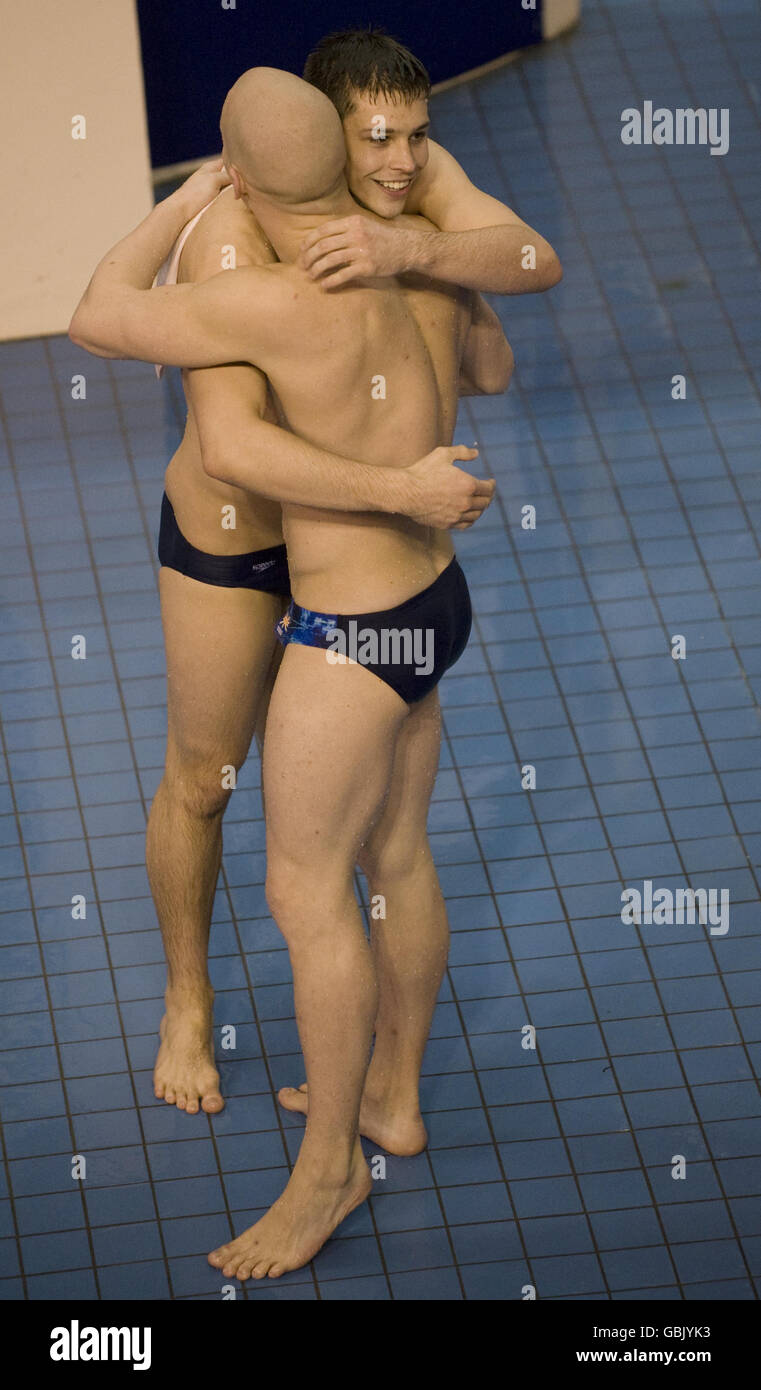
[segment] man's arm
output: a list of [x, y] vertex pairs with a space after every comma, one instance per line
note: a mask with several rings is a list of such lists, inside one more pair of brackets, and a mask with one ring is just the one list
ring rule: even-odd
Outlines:
[[460, 367], [459, 395], [501, 394], [508, 389], [514, 368], [514, 357], [497, 315], [477, 292], [472, 292], [471, 322]]
[[199, 436], [204, 471], [213, 478], [281, 502], [345, 511], [376, 511], [406, 515], [418, 523], [442, 529], [465, 529], [477, 519], [493, 497], [495, 483], [475, 478], [454, 465], [454, 460], [469, 461], [477, 457], [477, 451], [460, 446], [437, 449], [407, 469], [379, 468], [348, 459], [319, 448], [262, 417], [266, 406], [266, 379], [249, 367], [237, 365], [191, 372], [187, 380], [188, 395]]
[[321, 278], [326, 288], [334, 288], [360, 276], [390, 275], [413, 271], [468, 288], [502, 294], [519, 294], [548, 290], [562, 279], [561, 263], [549, 243], [505, 205], [477, 188], [454, 158], [436, 142], [429, 142], [429, 162], [413, 184], [405, 211], [426, 217], [437, 229], [429, 232], [405, 227], [359, 215], [329, 223], [303, 240], [302, 262], [313, 278]]
[[[210, 367], [229, 362], [257, 362], [266, 368], [269, 348], [283, 315], [276, 275], [266, 267], [246, 267], [220, 273], [202, 284], [148, 288], [185, 222], [208, 200], [209, 188], [201, 184], [189, 200], [179, 196], [199, 176], [194, 174], [181, 190], [157, 206], [139, 227], [108, 253], [98, 267], [73, 318], [68, 336], [96, 355], [121, 356], [187, 367]], [[407, 515], [424, 524], [461, 529], [473, 522], [492, 498], [495, 483], [477, 479], [452, 466], [455, 459], [473, 460], [477, 453], [459, 447], [436, 450], [408, 469], [379, 469], [320, 450], [262, 419], [250, 407], [233, 415], [233, 401], [220, 396], [204, 410], [202, 445], [206, 452], [205, 465], [211, 474], [272, 498], [351, 510], [380, 510]], [[199, 397], [204, 385], [199, 380], [192, 389]]]
[[[153, 208], [141, 224], [106, 253], [99, 263], [68, 327], [71, 340], [96, 355], [126, 357], [185, 367], [204, 367], [237, 360], [252, 360], [250, 338], [256, 336], [239, 301], [247, 296], [240, 279], [232, 289], [229, 272], [223, 272], [203, 284], [151, 288], [155, 276], [185, 224], [230, 180], [216, 161], [203, 166], [174, 193]], [[231, 272], [239, 277], [249, 277], [248, 292], [273, 295], [274, 290], [267, 269], [250, 267]]]

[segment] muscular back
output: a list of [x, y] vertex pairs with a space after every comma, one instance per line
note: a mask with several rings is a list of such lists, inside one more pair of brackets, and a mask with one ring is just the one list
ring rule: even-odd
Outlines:
[[[314, 444], [383, 468], [404, 468], [440, 444], [450, 444], [456, 417], [460, 360], [471, 316], [466, 295], [457, 288], [410, 276], [352, 283], [331, 294], [312, 282], [294, 265], [275, 265], [265, 273], [278, 277], [278, 328], [259, 360], [265, 369], [286, 426]], [[452, 556], [449, 534], [430, 530], [395, 515], [334, 512], [291, 505], [284, 508], [284, 525], [295, 597], [304, 605], [338, 611], [369, 610], [397, 604], [433, 580]]]

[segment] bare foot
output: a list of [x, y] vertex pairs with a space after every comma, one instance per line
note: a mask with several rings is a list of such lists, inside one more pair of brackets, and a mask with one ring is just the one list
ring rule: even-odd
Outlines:
[[171, 995], [166, 991], [167, 1011], [160, 1023], [161, 1042], [154, 1070], [154, 1095], [190, 1114], [198, 1113], [199, 1107], [208, 1114], [218, 1113], [225, 1107], [219, 1088], [219, 1075], [214, 1063], [212, 1027], [213, 991], [204, 999], [196, 992], [184, 996], [177, 991]]
[[[388, 1152], [400, 1156], [413, 1156], [421, 1152], [427, 1145], [428, 1135], [419, 1109], [390, 1105], [371, 1097], [365, 1092], [362, 1098], [359, 1121], [360, 1134], [378, 1144]], [[308, 1115], [308, 1085], [304, 1082], [299, 1088], [283, 1087], [278, 1091], [278, 1098], [284, 1109]]]
[[287, 1272], [301, 1267], [311, 1260], [349, 1213], [366, 1199], [372, 1188], [372, 1178], [357, 1138], [348, 1175], [341, 1181], [318, 1181], [297, 1164], [282, 1195], [262, 1218], [237, 1238], [209, 1254], [207, 1261], [227, 1278], [276, 1278]]

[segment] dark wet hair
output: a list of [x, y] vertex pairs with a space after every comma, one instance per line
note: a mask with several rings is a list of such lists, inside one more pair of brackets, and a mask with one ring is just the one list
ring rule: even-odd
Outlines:
[[307, 58], [303, 78], [326, 94], [336, 107], [342, 119], [353, 109], [354, 94], [367, 95], [372, 101], [380, 95], [392, 100], [399, 99], [407, 101], [428, 97], [432, 88], [427, 69], [409, 50], [382, 29], [369, 28], [342, 31], [330, 34], [321, 40]]

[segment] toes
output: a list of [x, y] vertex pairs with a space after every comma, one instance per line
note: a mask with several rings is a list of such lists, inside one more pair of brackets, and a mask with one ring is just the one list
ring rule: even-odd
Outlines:
[[268, 1260], [261, 1260], [251, 1268], [251, 1277], [258, 1279], [264, 1278], [268, 1272], [269, 1264]]
[[282, 1106], [286, 1109], [304, 1114], [306, 1113], [306, 1101], [305, 1088], [283, 1087], [278, 1093], [278, 1098]]
[[245, 1262], [237, 1268], [236, 1276], [240, 1282], [243, 1282], [249, 1278], [251, 1274], [251, 1267], [249, 1263]]
[[176, 1105], [179, 1110], [185, 1110], [187, 1106], [187, 1099], [185, 1093], [178, 1093], [176, 1100]]
[[223, 1246], [209, 1253], [207, 1257], [209, 1263], [215, 1268], [220, 1269], [229, 1258], [229, 1252], [227, 1247]]
[[198, 1112], [199, 1106], [198, 1098], [192, 1096], [187, 1099], [187, 1103], [184, 1107], [180, 1106], [179, 1108], [184, 1108], [188, 1114], [194, 1114]]
[[164, 1096], [166, 1103], [170, 1104], [174, 1104], [176, 1097], [175, 1092], [171, 1086], [165, 1089]]
[[224, 1101], [221, 1095], [218, 1091], [212, 1091], [202, 1097], [201, 1105], [204, 1112], [211, 1114], [220, 1112], [224, 1107]]

